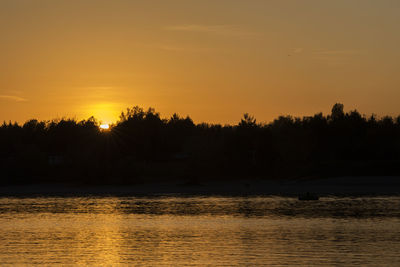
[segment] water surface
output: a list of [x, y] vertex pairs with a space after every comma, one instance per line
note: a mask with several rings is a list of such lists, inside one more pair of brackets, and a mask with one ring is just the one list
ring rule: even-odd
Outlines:
[[0, 198], [0, 264], [64, 264], [103, 265], [182, 266], [186, 265], [251, 266], [257, 265], [276, 266], [335, 266], [351, 265], [374, 266], [400, 266], [400, 197], [324, 198], [319, 201], [299, 201], [294, 198], [272, 197], [100, 197], [60, 197], [46, 198]]

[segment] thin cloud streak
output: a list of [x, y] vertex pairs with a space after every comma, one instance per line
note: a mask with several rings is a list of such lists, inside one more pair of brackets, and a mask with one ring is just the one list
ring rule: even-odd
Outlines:
[[313, 52], [315, 53], [313, 54], [322, 55], [351, 55], [360, 54], [364, 51], [358, 50], [318, 50]]
[[203, 47], [187, 46], [181, 45], [183, 46], [175, 45], [152, 45], [152, 47], [163, 50], [167, 51], [176, 52], [181, 52], [196, 53], [207, 52], [211, 51], [216, 50], [215, 48]]
[[10, 95], [0, 95], [0, 99], [8, 100], [12, 101], [21, 102], [25, 102], [29, 100], [18, 96]]
[[365, 54], [365, 50], [336, 50], [322, 49], [318, 49], [320, 50], [315, 50], [311, 53], [314, 55], [314, 59], [326, 62], [331, 65], [342, 65], [347, 63], [359, 55]]
[[299, 54], [297, 53], [302, 53], [304, 49], [302, 48], [295, 48], [293, 49], [293, 53]]
[[190, 32], [207, 33], [211, 33], [220, 35], [243, 36], [256, 36], [260, 35], [259, 33], [247, 31], [241, 29], [236, 26], [232, 25], [202, 25], [192, 24], [188, 24], [186, 25], [178, 25], [165, 27], [165, 30], [172, 31]]

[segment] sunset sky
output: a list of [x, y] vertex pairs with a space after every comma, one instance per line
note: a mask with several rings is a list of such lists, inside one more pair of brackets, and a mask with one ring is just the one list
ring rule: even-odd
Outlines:
[[319, 112], [328, 113], [335, 102], [342, 102], [346, 110], [357, 109], [363, 114], [400, 115], [400, 0], [334, 0], [330, 1], [312, 0], [294, 1], [238, 0], [167, 0], [120, 1], [84, 0], [0, 0], [0, 120], [23, 122], [31, 118], [45, 120], [63, 117], [87, 118], [92, 115], [106, 123], [116, 121], [121, 110], [131, 106], [153, 107], [165, 118], [175, 112], [193, 117], [194, 122], [237, 123], [245, 112], [252, 114], [260, 121], [269, 121], [280, 115], [289, 114], [297, 116], [310, 115]]

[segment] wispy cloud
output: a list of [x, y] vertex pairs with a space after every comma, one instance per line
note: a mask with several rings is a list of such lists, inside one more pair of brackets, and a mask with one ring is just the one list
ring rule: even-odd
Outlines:
[[259, 33], [248, 31], [240, 28], [240, 27], [233, 25], [205, 25], [191, 24], [187, 24], [185, 25], [181, 25], [169, 26], [165, 27], [165, 30], [172, 31], [188, 32], [209, 33], [221, 35], [242, 36], [255, 36], [260, 35]]
[[325, 62], [330, 65], [341, 65], [349, 63], [352, 60], [358, 56], [363, 54], [366, 52], [363, 50], [354, 50], [356, 49], [350, 50], [341, 50], [323, 49], [313, 50], [312, 52], [314, 59], [319, 60]]
[[215, 48], [205, 47], [196, 46], [188, 45], [184, 45], [176, 44], [178, 45], [162, 44], [156, 44], [152, 45], [148, 45], [154, 48], [172, 52], [182, 52], [195, 53], [208, 52], [214, 50], [215, 50]]
[[364, 51], [358, 50], [315, 50], [313, 53], [317, 55], [333, 55], [331, 56], [338, 55], [342, 56], [349, 55], [353, 55], [360, 54]]
[[293, 47], [292, 52], [296, 54], [301, 53], [302, 53], [304, 49], [302, 48], [294, 48]]
[[155, 45], [153, 46], [162, 50], [173, 51], [187, 51], [188, 49], [186, 47], [174, 45]]
[[29, 100], [18, 96], [12, 95], [0, 95], [0, 99], [19, 102], [25, 102]]

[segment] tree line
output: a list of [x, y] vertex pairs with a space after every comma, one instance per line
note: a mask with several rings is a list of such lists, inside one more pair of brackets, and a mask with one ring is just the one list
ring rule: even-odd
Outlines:
[[182, 117], [176, 114], [164, 120], [152, 107], [146, 110], [137, 106], [122, 112], [119, 120], [108, 130], [100, 130], [98, 121], [92, 117], [86, 120], [64, 119], [49, 121], [30, 120], [23, 124], [4, 122], [0, 127], [0, 150], [1, 184], [57, 183], [63, 182], [98, 184], [129, 184], [150, 181], [170, 181], [174, 180], [195, 181], [214, 179], [277, 179], [305, 177], [361, 175], [400, 175], [400, 116], [396, 118], [389, 116], [378, 118], [373, 115], [367, 117], [355, 110], [345, 113], [343, 105], [338, 103], [333, 106], [331, 113], [325, 116], [321, 113], [304, 117], [281, 116], [269, 123], [260, 123], [251, 115], [245, 114], [237, 125], [225, 125], [201, 123], [195, 124], [190, 117]]

